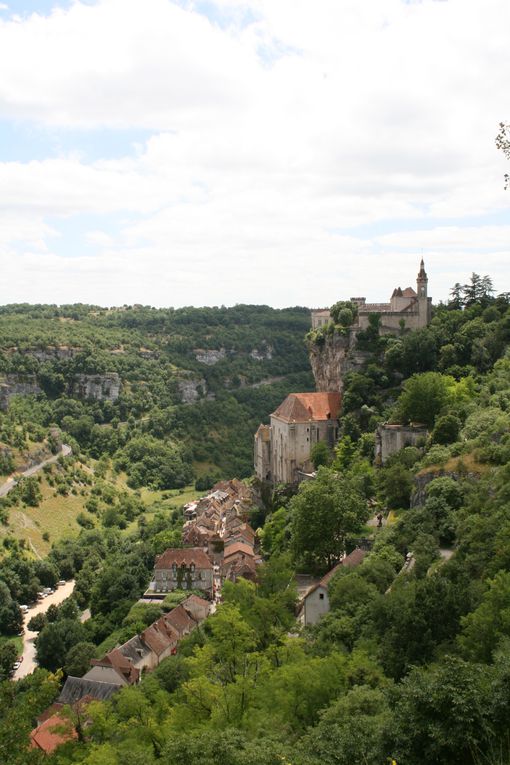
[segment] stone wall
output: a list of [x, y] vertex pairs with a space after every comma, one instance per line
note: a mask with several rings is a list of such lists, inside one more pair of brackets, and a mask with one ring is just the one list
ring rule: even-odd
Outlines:
[[376, 433], [375, 452], [375, 459], [377, 463], [384, 464], [390, 456], [396, 453], [406, 446], [416, 446], [425, 441], [428, 436], [428, 430], [423, 426], [407, 426], [396, 424], [383, 424], [378, 426]]

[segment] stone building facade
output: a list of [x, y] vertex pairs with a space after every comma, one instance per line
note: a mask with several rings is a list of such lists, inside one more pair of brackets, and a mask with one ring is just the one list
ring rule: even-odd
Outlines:
[[154, 579], [151, 583], [150, 590], [156, 593], [163, 593], [170, 592], [176, 589], [200, 590], [211, 599], [213, 594], [213, 565], [203, 549], [194, 547], [195, 548], [168, 549], [156, 559], [154, 570]]
[[[358, 306], [358, 317], [353, 329], [364, 330], [369, 326], [369, 314], [380, 314], [380, 334], [392, 334], [396, 331], [407, 329], [413, 330], [428, 326], [431, 320], [431, 308], [432, 298], [428, 297], [428, 279], [422, 258], [416, 284], [416, 290], [409, 286], [403, 290], [399, 287], [395, 288], [388, 303], [367, 303], [365, 297], [355, 297], [350, 300]], [[331, 318], [329, 309], [313, 309], [311, 312], [312, 328], [316, 329], [327, 325]]]
[[270, 417], [270, 425], [261, 425], [255, 435], [254, 453], [255, 471], [259, 480], [274, 483], [293, 483], [297, 481], [300, 473], [307, 473], [314, 469], [310, 459], [313, 446], [321, 440], [333, 447], [338, 437], [338, 420], [341, 403], [341, 394], [336, 391], [315, 393], [291, 393]]
[[428, 432], [425, 426], [416, 424], [412, 425], [391, 424], [385, 423], [378, 426], [375, 436], [375, 460], [376, 464], [385, 464], [388, 458], [402, 449], [407, 446], [418, 446], [424, 443], [428, 436]]

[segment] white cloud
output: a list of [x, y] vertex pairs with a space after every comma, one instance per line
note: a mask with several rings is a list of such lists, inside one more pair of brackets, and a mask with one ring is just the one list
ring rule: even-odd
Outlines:
[[[81, 300], [172, 304], [253, 302], [319, 304], [364, 291], [372, 299], [385, 299], [396, 282], [413, 282], [420, 247], [425, 250], [433, 295], [445, 297], [456, 267], [464, 274], [494, 266], [498, 289], [508, 288], [503, 262], [510, 226], [487, 226], [472, 217], [507, 212], [508, 196], [501, 187], [505, 164], [494, 148], [494, 136], [508, 106], [510, 4], [505, 0], [454, 0], [408, 4], [397, 0], [278, 0], [216, 1], [230, 24], [221, 27], [192, 9], [164, 0], [100, 0], [94, 5], [75, 3], [67, 10], [0, 21], [0, 116], [68, 129], [147, 128], [154, 135], [132, 156], [88, 162], [74, 154], [22, 162], [0, 162], [0, 205], [10, 218], [0, 221], [0, 248], [9, 277], [11, 299], [48, 299]], [[81, 213], [124, 216], [116, 234], [100, 225], [84, 235], [93, 255], [68, 259], [54, 252], [59, 220]], [[391, 228], [392, 234], [377, 235], [378, 224]], [[23, 277], [23, 268], [36, 277], [31, 285]], [[253, 21], [243, 22], [247, 9]]]

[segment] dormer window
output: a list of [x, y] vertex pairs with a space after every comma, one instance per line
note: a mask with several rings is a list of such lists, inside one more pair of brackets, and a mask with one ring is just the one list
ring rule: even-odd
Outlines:
[[192, 574], [195, 570], [195, 564], [193, 563], [192, 562], [190, 567]]

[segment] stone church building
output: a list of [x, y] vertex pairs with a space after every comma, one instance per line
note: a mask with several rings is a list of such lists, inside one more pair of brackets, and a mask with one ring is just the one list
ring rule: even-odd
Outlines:
[[[394, 289], [389, 303], [367, 303], [365, 297], [355, 297], [350, 300], [358, 306], [358, 317], [353, 330], [365, 330], [369, 325], [369, 314], [380, 314], [380, 334], [391, 334], [403, 328], [413, 330], [428, 326], [431, 320], [431, 310], [432, 298], [428, 297], [428, 279], [422, 258], [415, 289], [408, 287], [403, 290], [399, 287]], [[327, 325], [331, 318], [329, 309], [312, 309], [311, 314], [313, 330]]]
[[338, 438], [338, 420], [341, 403], [341, 394], [337, 392], [291, 393], [270, 416], [270, 425], [260, 425], [255, 436], [254, 452], [255, 472], [259, 480], [274, 483], [292, 483], [298, 480], [300, 472], [307, 473], [314, 469], [310, 459], [312, 447], [319, 441], [325, 441], [332, 449]]

